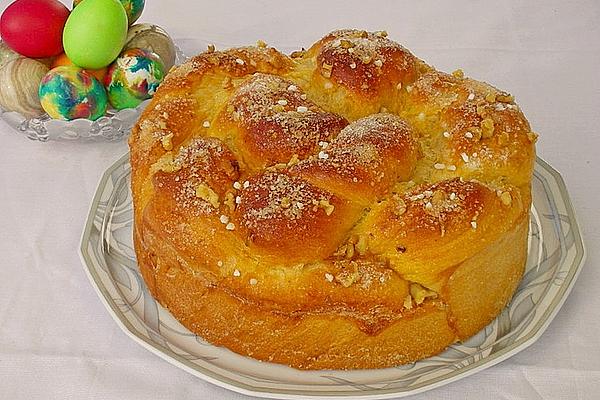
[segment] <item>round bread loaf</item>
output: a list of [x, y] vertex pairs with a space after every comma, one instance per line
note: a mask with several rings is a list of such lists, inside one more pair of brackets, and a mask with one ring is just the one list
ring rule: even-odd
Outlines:
[[381, 32], [342, 30], [330, 33], [307, 50], [287, 56], [261, 42], [256, 46], [217, 51], [212, 48], [171, 71], [136, 125], [130, 137], [132, 180], [135, 216], [134, 240], [139, 266], [150, 293], [186, 327], [213, 344], [226, 347], [242, 355], [304, 369], [355, 369], [391, 367], [437, 354], [456, 341], [468, 339], [496, 317], [511, 298], [523, 274], [526, 259], [535, 135], [510, 94], [463, 76], [461, 70], [449, 75], [435, 70]]

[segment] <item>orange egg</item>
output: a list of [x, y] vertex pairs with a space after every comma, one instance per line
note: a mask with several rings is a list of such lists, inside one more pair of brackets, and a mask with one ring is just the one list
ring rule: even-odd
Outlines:
[[[76, 66], [68, 57], [64, 52], [54, 59], [52, 66], [54, 68], [60, 66]], [[105, 76], [107, 72], [107, 67], [97, 69], [84, 69], [89, 73], [95, 77], [98, 81], [103, 82]]]

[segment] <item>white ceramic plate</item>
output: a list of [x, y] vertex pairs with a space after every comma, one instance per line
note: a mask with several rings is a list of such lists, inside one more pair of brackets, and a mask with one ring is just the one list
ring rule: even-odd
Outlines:
[[533, 182], [533, 202], [527, 266], [523, 279], [510, 305], [491, 323], [467, 342], [453, 345], [440, 355], [400, 367], [376, 370], [346, 371], [300, 371], [279, 365], [261, 362], [238, 355], [224, 348], [212, 346], [186, 329], [153, 299], [140, 276], [132, 244], [132, 202], [130, 188], [130, 165], [127, 154], [105, 172], [92, 203], [81, 241], [80, 254], [86, 271], [102, 302], [120, 327], [134, 340], [172, 364], [214, 384], [245, 394], [269, 398], [304, 399], [320, 397], [340, 397], [358, 399], [384, 399], [418, 393], [458, 380], [497, 363], [526, 348], [538, 339], [557, 313], [571, 289], [584, 262], [585, 252], [579, 228], [563, 180], [557, 172], [541, 159], [537, 159]]

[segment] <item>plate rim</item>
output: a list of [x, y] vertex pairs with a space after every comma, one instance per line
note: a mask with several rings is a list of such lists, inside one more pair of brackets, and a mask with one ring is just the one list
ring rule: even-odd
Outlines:
[[566, 277], [557, 294], [558, 300], [549, 305], [537, 329], [517, 340], [507, 347], [464, 367], [446, 374], [443, 378], [431, 383], [424, 382], [419, 386], [404, 390], [397, 388], [377, 389], [378, 393], [334, 392], [314, 392], [303, 394], [291, 389], [272, 389], [257, 387], [225, 377], [202, 366], [197, 365], [168, 349], [159, 348], [142, 335], [124, 318], [105, 287], [100, 282], [100, 278], [93, 269], [87, 253], [87, 247], [93, 226], [94, 216], [105, 186], [111, 175], [115, 170], [129, 162], [130, 153], [126, 152], [107, 168], [101, 176], [92, 199], [82, 233], [78, 250], [80, 260], [92, 287], [116, 324], [131, 339], [152, 353], [171, 364], [189, 373], [210, 383], [244, 395], [276, 399], [296, 399], [339, 398], [361, 400], [367, 400], [398, 398], [421, 393], [459, 380], [491, 367], [528, 348], [540, 338], [559, 312], [574, 286], [587, 259], [587, 250], [581, 232], [575, 211], [563, 177], [557, 170], [537, 155], [536, 162], [555, 179], [568, 214], [573, 216], [571, 223], [571, 230], [574, 235], [574, 245], [577, 251], [575, 258], [571, 263]]

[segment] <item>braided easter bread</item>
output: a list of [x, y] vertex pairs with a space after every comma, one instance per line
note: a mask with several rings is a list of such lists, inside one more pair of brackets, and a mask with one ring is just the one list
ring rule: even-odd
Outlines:
[[287, 56], [261, 42], [256, 46], [217, 51], [212, 48], [171, 71], [133, 130], [130, 141], [135, 222], [134, 239], [140, 270], [151, 292], [182, 324], [208, 341], [247, 356], [304, 369], [349, 369], [390, 367], [436, 354], [457, 340], [467, 339], [493, 320], [510, 299], [522, 275], [526, 258], [535, 135], [510, 94], [466, 77], [460, 71], [450, 74], [440, 73], [379, 32], [341, 30], [330, 33], [307, 50]]

